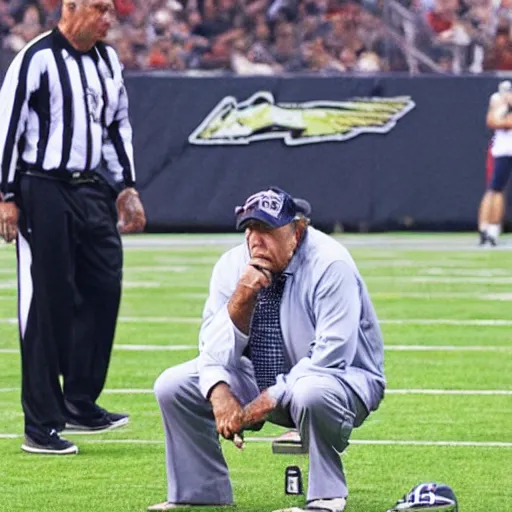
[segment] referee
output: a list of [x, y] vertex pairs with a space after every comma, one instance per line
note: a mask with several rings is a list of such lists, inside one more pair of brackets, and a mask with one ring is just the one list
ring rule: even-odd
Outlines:
[[61, 430], [105, 431], [128, 423], [128, 416], [109, 412], [95, 404], [105, 384], [111, 354], [121, 294], [122, 246], [119, 231], [124, 233], [142, 231], [145, 225], [145, 213], [135, 188], [131, 126], [129, 122], [127, 94], [123, 82], [121, 65], [114, 49], [103, 43], [114, 14], [113, 0], [63, 0], [62, 16], [57, 28], [34, 39], [15, 58], [9, 69], [0, 93], [0, 163], [1, 175], [0, 234], [8, 243], [17, 238], [19, 321], [22, 368], [22, 400], [25, 422], [25, 441], [21, 448], [29, 453], [68, 454], [78, 453], [77, 445], [59, 436]]

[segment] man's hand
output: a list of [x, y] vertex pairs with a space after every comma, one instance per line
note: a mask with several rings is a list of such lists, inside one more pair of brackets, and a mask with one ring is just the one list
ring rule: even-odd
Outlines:
[[226, 439], [232, 439], [235, 433], [239, 433], [242, 429], [243, 415], [243, 410], [239, 402], [232, 393], [228, 385], [224, 383], [220, 383], [211, 391], [210, 400], [215, 418], [217, 431]]
[[267, 288], [272, 282], [272, 272], [265, 266], [269, 264], [265, 260], [258, 258], [251, 258], [241, 276], [239, 282], [239, 286], [243, 286], [252, 290], [255, 295], [263, 288]]
[[2, 202], [0, 205], [0, 235], [8, 244], [15, 240], [18, 230], [18, 226], [19, 210], [14, 202]]
[[144, 209], [139, 197], [138, 192], [133, 188], [125, 188], [119, 195], [117, 199], [118, 221], [118, 228], [121, 233], [132, 233], [144, 231], [143, 230], [146, 224], [146, 219]]
[[277, 401], [271, 397], [267, 390], [264, 390], [256, 399], [251, 402], [244, 408], [243, 425], [244, 428], [248, 428], [251, 426], [265, 421], [269, 413], [273, 411], [277, 405]]
[[241, 276], [237, 286], [228, 304], [228, 312], [233, 323], [243, 333], [248, 334], [253, 310], [256, 303], [256, 299], [258, 294], [261, 289], [270, 286], [272, 279], [272, 272], [265, 267], [266, 261], [258, 258], [252, 258], [248, 263]]

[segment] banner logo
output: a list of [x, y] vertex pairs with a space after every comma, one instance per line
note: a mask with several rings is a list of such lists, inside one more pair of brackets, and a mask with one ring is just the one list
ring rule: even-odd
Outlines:
[[313, 101], [301, 103], [276, 103], [272, 94], [266, 91], [259, 91], [245, 101], [239, 102], [232, 96], [224, 98], [189, 137], [189, 143], [197, 145], [246, 145], [254, 142], [281, 138], [287, 146], [292, 146], [331, 141], [344, 141], [365, 133], [385, 134], [392, 130], [400, 118], [404, 116], [416, 106], [409, 96], [382, 98], [352, 98], [345, 101]]

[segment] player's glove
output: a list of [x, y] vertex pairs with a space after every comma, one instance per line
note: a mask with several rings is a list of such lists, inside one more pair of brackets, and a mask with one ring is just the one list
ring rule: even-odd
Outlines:
[[386, 512], [398, 512], [412, 510], [424, 510], [427, 512], [458, 512], [457, 501], [454, 492], [448, 485], [439, 483], [423, 483], [414, 487], [411, 491], [398, 501], [396, 505]]
[[140, 232], [144, 229], [146, 222], [145, 212], [137, 191], [133, 188], [125, 188], [119, 195], [117, 199], [118, 221], [118, 228], [121, 233], [131, 233]]

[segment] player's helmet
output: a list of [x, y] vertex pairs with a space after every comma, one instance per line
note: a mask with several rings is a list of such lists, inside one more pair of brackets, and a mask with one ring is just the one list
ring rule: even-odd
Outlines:
[[457, 501], [453, 490], [446, 484], [430, 482], [431, 483], [422, 483], [416, 486], [408, 493], [404, 497], [398, 501], [396, 505], [386, 512], [397, 512], [409, 510], [424, 510], [427, 512], [458, 512]]
[[508, 80], [506, 80], [501, 82], [500, 82], [498, 86], [498, 92], [501, 94], [509, 92], [512, 90], [512, 82]]

